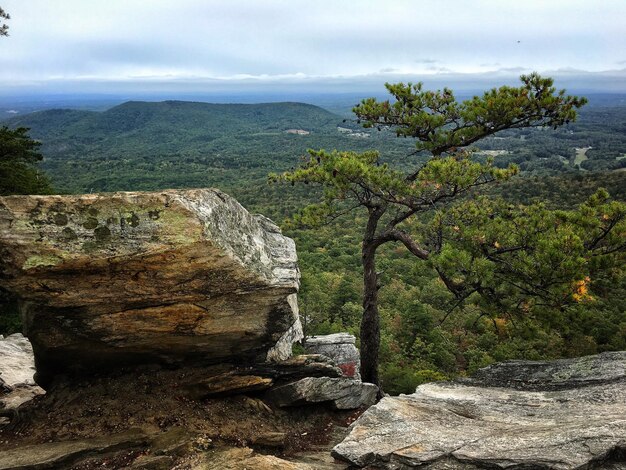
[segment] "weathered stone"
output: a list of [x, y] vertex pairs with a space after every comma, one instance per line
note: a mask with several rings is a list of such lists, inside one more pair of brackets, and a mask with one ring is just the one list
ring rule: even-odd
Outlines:
[[34, 470], [48, 468], [67, 468], [74, 462], [80, 459], [101, 454], [140, 446], [146, 444], [148, 439], [144, 433], [138, 430], [133, 430], [121, 434], [91, 439], [70, 441], [55, 442], [16, 448], [12, 450], [4, 450], [0, 455], [0, 470]]
[[227, 372], [222, 374], [208, 377], [206, 379], [185, 385], [185, 389], [190, 397], [194, 399], [199, 399], [227, 395], [235, 393], [243, 393], [264, 390], [270, 387], [273, 383], [273, 379], [254, 375], [238, 375], [234, 372]]
[[276, 379], [289, 380], [298, 379], [308, 377], [342, 377], [342, 371], [331, 359], [326, 356], [315, 354], [299, 355], [283, 361], [277, 362], [256, 364], [245, 368], [238, 368], [239, 373], [257, 374], [266, 377], [271, 377]]
[[19, 296], [27, 334], [34, 347], [38, 383], [47, 384], [58, 374], [88, 374], [140, 363], [158, 362], [170, 364], [184, 363], [255, 362], [287, 359], [291, 353], [291, 344], [302, 336], [295, 294], [299, 283], [295, 246], [268, 218], [250, 214], [232, 198], [217, 190], [201, 190], [175, 190], [151, 193], [124, 193], [72, 196], [13, 196], [0, 198], [0, 268], [2, 285]]
[[519, 390], [542, 391], [577, 388], [597, 384], [605, 384], [624, 381], [626, 374], [626, 352], [606, 352], [601, 354], [575, 358], [550, 361], [533, 361], [515, 360], [494, 364], [479, 370], [470, 378], [462, 379], [462, 383], [477, 386], [511, 387]]
[[125, 467], [125, 470], [171, 470], [174, 466], [174, 460], [171, 456], [163, 455], [156, 456], [148, 455], [144, 455], [136, 459], [129, 467]]
[[273, 456], [256, 453], [251, 449], [247, 448], [221, 448], [209, 453], [203, 457], [202, 461], [196, 464], [191, 466], [192, 470], [294, 470], [316, 470], [315, 467], [303, 463], [293, 462]]
[[0, 388], [11, 389], [20, 385], [25, 385], [34, 386], [35, 384], [33, 377], [36, 371], [35, 366], [32, 347], [29, 341], [22, 334], [16, 333], [0, 340]]
[[268, 398], [282, 407], [327, 402], [337, 409], [354, 409], [364, 406], [371, 406], [375, 401], [378, 388], [374, 385], [343, 377], [339, 378], [309, 377], [284, 385], [272, 388], [268, 393]]
[[304, 346], [307, 352], [314, 354], [321, 354], [327, 356], [333, 360], [342, 371], [344, 376], [354, 378], [360, 381], [360, 355], [358, 350], [355, 345], [356, 339], [354, 336], [348, 333], [335, 333], [337, 334], [324, 335], [307, 337]]
[[[333, 449], [333, 454], [359, 467], [370, 465], [383, 469], [434, 468], [542, 468], [559, 469], [600, 468], [612, 461], [623, 461], [626, 451], [626, 351], [582, 358], [550, 362], [513, 361], [481, 370], [475, 379], [421, 385], [413, 395], [386, 398], [367, 410], [353, 425], [349, 436]], [[517, 388], [495, 387], [500, 377], [506, 386], [514, 382]], [[527, 383], [528, 390], [520, 390], [522, 383]]]
[[32, 348], [27, 338], [20, 334], [14, 334], [0, 340], [0, 415], [9, 418], [13, 417], [20, 406], [38, 396], [45, 393], [43, 389], [36, 385], [33, 379], [35, 368]]
[[281, 448], [285, 446], [286, 439], [287, 437], [286, 433], [280, 432], [267, 432], [257, 435], [250, 443], [257, 446], [272, 447]]

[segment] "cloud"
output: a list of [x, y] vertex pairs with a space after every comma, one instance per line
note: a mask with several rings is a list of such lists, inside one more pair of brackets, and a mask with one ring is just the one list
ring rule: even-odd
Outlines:
[[502, 67], [497, 69], [497, 72], [510, 73], [520, 73], [530, 70], [526, 67], [519, 66], [515, 66], [513, 67]]
[[428, 68], [427, 66], [427, 70], [432, 71], [438, 73], [451, 73], [455, 72], [451, 69], [446, 67], [433, 66], [429, 66]]
[[410, 0], [379, 1], [361, 0], [357, 7], [352, 2], [289, 0], [230, 0], [226, 2], [215, 0], [109, 0], [105, 2], [30, 0], [2, 0], [2, 6], [12, 14], [11, 37], [0, 39], [0, 83], [15, 84], [60, 79], [132, 80], [137, 77], [157, 77], [161, 79], [194, 78], [236, 80], [240, 77], [258, 77], [262, 80], [280, 79], [272, 77], [357, 77], [380, 74], [475, 73], [494, 68], [503, 73], [516, 73], [520, 63], [538, 70], [567, 67], [597, 71], [613, 68], [618, 58], [626, 57], [622, 18], [626, 17], [626, 3], [622, 0], [604, 0], [601, 8], [584, 0], [529, 0], [522, 2], [447, 0], [423, 0], [418, 4]]

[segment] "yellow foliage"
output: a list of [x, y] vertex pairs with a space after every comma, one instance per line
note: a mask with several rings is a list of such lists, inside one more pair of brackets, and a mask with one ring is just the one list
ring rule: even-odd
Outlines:
[[593, 297], [589, 294], [589, 290], [588, 286], [590, 282], [590, 277], [588, 276], [583, 279], [574, 282], [574, 293], [572, 294], [573, 298], [576, 302], [580, 302], [593, 300]]

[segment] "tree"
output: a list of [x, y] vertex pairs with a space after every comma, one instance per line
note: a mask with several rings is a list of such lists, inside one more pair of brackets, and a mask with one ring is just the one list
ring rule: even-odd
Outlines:
[[44, 158], [39, 151], [40, 143], [30, 138], [27, 133], [28, 129], [22, 127], [12, 130], [3, 125], [0, 129], [0, 195], [23, 194], [43, 194], [50, 193], [51, 187], [47, 177], [38, 171], [35, 164]]
[[[0, 36], [8, 36], [8, 32], [9, 26], [5, 23], [0, 23]], [[0, 7], [0, 20], [9, 20], [11, 16], [7, 13]]]
[[[497, 305], [514, 305], [512, 298], [517, 294], [517, 309], [527, 309], [534, 294], [541, 293], [555, 304], [557, 292], [574, 288], [575, 282], [587, 282], [583, 272], [592, 265], [590, 251], [596, 249], [614, 253], [605, 243], [616, 241], [609, 234], [622, 224], [624, 216], [623, 208], [613, 207], [612, 213], [602, 214], [608, 201], [596, 204], [594, 211], [601, 213], [600, 222], [591, 213], [577, 221], [582, 225], [594, 226], [599, 242], [586, 245], [578, 239], [574, 244], [578, 250], [566, 250], [569, 256], [564, 265], [577, 257], [586, 260], [557, 274], [518, 285], [514, 279], [535, 274], [516, 266], [510, 267], [511, 257], [522, 257], [543, 246], [543, 229], [537, 226], [532, 243], [523, 243], [523, 229], [518, 239], [504, 242], [492, 239], [497, 229], [523, 222], [526, 215], [536, 222], [548, 212], [545, 208], [512, 208], [505, 215], [503, 207], [468, 202], [466, 195], [476, 188], [512, 177], [519, 171], [515, 165], [502, 169], [495, 167], [492, 160], [481, 161], [473, 157], [469, 146], [502, 130], [549, 126], [555, 128], [576, 119], [576, 110], [586, 103], [586, 99], [566, 95], [564, 90], [556, 92], [552, 79], [533, 74], [521, 77], [521, 86], [496, 88], [459, 103], [451, 90], [424, 91], [421, 83], [385, 85], [395, 100], [380, 102], [373, 98], [364, 100], [352, 110], [364, 126], [395, 130], [397, 137], [416, 138], [416, 151], [410, 155], [404, 171], [388, 166], [376, 152], [309, 151], [308, 157], [296, 170], [271, 176], [271, 180], [320, 184], [324, 188], [322, 201], [305, 208], [291, 220], [298, 225], [316, 225], [362, 207], [367, 213], [367, 221], [362, 234], [361, 258], [363, 269], [363, 316], [360, 324], [362, 379], [379, 385], [378, 364], [380, 329], [378, 306], [379, 274], [376, 270], [376, 251], [383, 244], [397, 242], [402, 244], [419, 260], [430, 263], [459, 305], [470, 296], [479, 295]], [[550, 253], [560, 250], [570, 239], [586, 234], [572, 229], [576, 215], [561, 215], [559, 233], [548, 247]], [[464, 252], [467, 267], [453, 256]], [[502, 280], [511, 277], [506, 289], [496, 287]], [[489, 236], [477, 235], [472, 231], [487, 230]], [[545, 282], [557, 282], [558, 287], [541, 285]], [[560, 305], [573, 299], [560, 296]], [[504, 219], [502, 226], [491, 226]], [[424, 154], [430, 157], [422, 164]], [[491, 273], [484, 280], [479, 277]], [[485, 243], [492, 243], [488, 250]]]

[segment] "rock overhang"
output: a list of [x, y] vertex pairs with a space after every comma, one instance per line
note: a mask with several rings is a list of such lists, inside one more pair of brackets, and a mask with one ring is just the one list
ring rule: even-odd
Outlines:
[[250, 214], [234, 199], [216, 189], [162, 191], [150, 193], [132, 192], [70, 196], [13, 196], [0, 198], [0, 220], [1, 284], [19, 296], [27, 334], [33, 343], [40, 382], [46, 383], [55, 375], [64, 373], [79, 374], [116, 368], [128, 363], [157, 361], [172, 364], [185, 361], [200, 362], [282, 360], [290, 355], [292, 342], [301, 338], [301, 332], [295, 295], [299, 286], [299, 273], [294, 241], [283, 235], [275, 224], [265, 217]]

